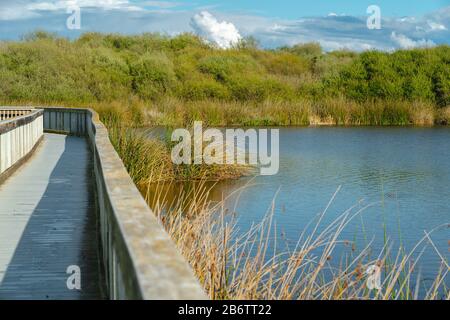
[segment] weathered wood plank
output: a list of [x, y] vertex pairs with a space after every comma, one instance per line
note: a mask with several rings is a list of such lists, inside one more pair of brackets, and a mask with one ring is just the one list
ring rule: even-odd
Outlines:
[[[94, 185], [91, 154], [85, 139], [71, 136], [45, 134], [44, 140], [30, 160], [9, 178], [0, 188], [0, 299], [100, 299], [104, 297], [102, 286], [104, 282], [101, 277], [98, 241], [98, 234], [95, 210]], [[66, 285], [67, 277], [66, 270], [69, 265], [78, 265], [81, 269], [81, 291], [69, 290]]]

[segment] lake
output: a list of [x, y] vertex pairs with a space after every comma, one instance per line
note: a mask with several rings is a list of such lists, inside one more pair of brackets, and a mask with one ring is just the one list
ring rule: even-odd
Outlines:
[[[243, 233], [254, 223], [258, 223], [266, 214], [275, 197], [274, 218], [287, 243], [293, 246], [308, 223], [324, 210], [334, 193], [340, 188], [321, 225], [325, 227], [350, 207], [360, 208], [369, 205], [343, 232], [340, 238], [355, 242], [358, 249], [362, 249], [368, 242], [373, 241], [372, 247], [376, 256], [385, 245], [385, 237], [391, 241], [394, 257], [401, 243], [408, 252], [427, 232], [438, 226], [450, 223], [450, 128], [444, 127], [425, 128], [407, 127], [302, 127], [280, 129], [280, 169], [278, 175], [270, 176], [244, 177], [238, 180], [222, 182], [215, 187], [212, 197], [217, 199], [249, 184], [237, 197], [228, 200], [230, 210], [237, 203], [238, 226]], [[434, 280], [441, 260], [429, 244], [420, 261], [422, 278], [426, 281]], [[449, 253], [450, 228], [445, 226], [429, 235], [439, 251], [448, 261]]]
[[[371, 205], [342, 232], [342, 239], [355, 240], [360, 249], [371, 239], [376, 253], [383, 248], [385, 235], [392, 241], [394, 252], [401, 242], [408, 251], [424, 236], [424, 232], [450, 222], [450, 128], [443, 127], [429, 128], [394, 127], [306, 127], [280, 129], [280, 169], [278, 175], [241, 178], [237, 181], [219, 183], [215, 193], [228, 193], [247, 184], [252, 185], [243, 189], [237, 203], [238, 225], [243, 230], [262, 219], [275, 198], [275, 221], [290, 243], [294, 244], [305, 227], [318, 213], [323, 211], [337, 189], [341, 187], [330, 207], [323, 223], [324, 227], [352, 206], [362, 207]], [[439, 267], [439, 257], [429, 245], [421, 260], [423, 278], [433, 278]], [[430, 236], [442, 255], [449, 258], [450, 227], [437, 230]]]

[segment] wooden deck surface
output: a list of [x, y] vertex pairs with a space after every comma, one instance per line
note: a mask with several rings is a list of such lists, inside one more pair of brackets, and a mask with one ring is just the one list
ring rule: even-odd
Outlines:
[[[98, 239], [91, 155], [86, 140], [78, 137], [50, 134], [45, 134], [43, 141], [31, 158], [0, 186], [0, 299], [104, 299], [98, 246]], [[66, 283], [69, 276], [66, 271], [70, 265], [78, 265], [81, 270], [81, 290], [68, 290]]]

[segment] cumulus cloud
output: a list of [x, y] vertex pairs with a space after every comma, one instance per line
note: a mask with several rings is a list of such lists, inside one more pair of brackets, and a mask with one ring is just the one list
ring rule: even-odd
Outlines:
[[[18, 0], [0, 0], [0, 39], [17, 39], [22, 35], [37, 29], [43, 29], [70, 37], [77, 37], [83, 32], [91, 31], [106, 32], [118, 32], [128, 34], [147, 32], [159, 32], [171, 35], [194, 30], [199, 35], [221, 48], [228, 48], [239, 41], [243, 36], [250, 35], [255, 37], [263, 47], [271, 48], [314, 41], [320, 43], [326, 51], [345, 49], [361, 51], [374, 49], [391, 51], [400, 48], [409, 48], [445, 44], [449, 44], [450, 34], [450, 6], [417, 17], [382, 16], [382, 30], [369, 30], [366, 23], [367, 15], [353, 16], [332, 12], [328, 15], [301, 17], [297, 19], [286, 19], [264, 16], [246, 12], [241, 13], [221, 11], [219, 20], [208, 12], [196, 13], [206, 8], [179, 0]], [[65, 22], [68, 16], [67, 9], [71, 5], [76, 5], [82, 8], [82, 30], [78, 32], [65, 29]]]
[[402, 34], [397, 34], [396, 32], [392, 32], [391, 35], [391, 39], [402, 48], [407, 49], [422, 47], [430, 47], [435, 46], [435, 44], [432, 40], [422, 39], [418, 40], [414, 40]]
[[191, 25], [195, 31], [198, 35], [215, 44], [222, 49], [226, 49], [238, 43], [242, 38], [238, 30], [235, 25], [230, 22], [223, 21], [219, 22], [213, 15], [206, 11], [202, 11], [194, 16], [191, 20]]
[[450, 34], [447, 28], [450, 24], [450, 6], [423, 16], [411, 17], [382, 17], [382, 28], [378, 30], [369, 30], [366, 24], [367, 16], [353, 16], [333, 13], [323, 17], [311, 17], [294, 20], [284, 20], [274, 19], [258, 22], [251, 22], [252, 26], [260, 26], [248, 32], [245, 27], [249, 24], [244, 18], [235, 15], [232, 20], [239, 24], [241, 31], [245, 34], [250, 34], [257, 38], [263, 46], [274, 47], [315, 41], [320, 43], [325, 51], [330, 51], [344, 49], [362, 51], [375, 49], [389, 51], [401, 48], [427, 47], [442, 44], [449, 44]]
[[428, 21], [427, 23], [431, 30], [432, 31], [443, 31], [448, 29], [442, 24], [431, 21]]

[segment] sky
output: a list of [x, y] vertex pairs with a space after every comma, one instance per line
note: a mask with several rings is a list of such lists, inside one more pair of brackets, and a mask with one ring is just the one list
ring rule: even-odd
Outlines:
[[[450, 44], [450, 0], [340, 0], [225, 0], [221, 1], [201, 0], [188, 1], [182, 0], [148, 1], [122, 0], [0, 0], [0, 40], [15, 40], [34, 30], [46, 30], [66, 37], [75, 38], [85, 32], [93, 31], [111, 33], [136, 34], [144, 32], [158, 32], [171, 35], [187, 32], [195, 33], [203, 37], [206, 41], [225, 49], [247, 36], [255, 37], [262, 47], [270, 48], [314, 41], [319, 42], [326, 51], [345, 49], [361, 51], [370, 49], [391, 50], [402, 48], [427, 47], [443, 44]], [[374, 25], [373, 10], [367, 11], [370, 5], [376, 5], [380, 11], [379, 25]], [[80, 20], [74, 13], [78, 7], [80, 11]], [[378, 28], [368, 28], [367, 19], [372, 25]]]

